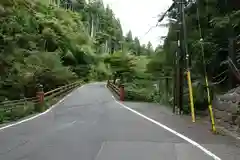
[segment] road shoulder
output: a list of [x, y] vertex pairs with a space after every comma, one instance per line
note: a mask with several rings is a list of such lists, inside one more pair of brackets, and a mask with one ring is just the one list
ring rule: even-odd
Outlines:
[[123, 104], [136, 111], [152, 119], [165, 125], [181, 134], [182, 134], [191, 139], [215, 153], [223, 159], [240, 159], [240, 141], [232, 137], [228, 136], [220, 135], [216, 135], [212, 134], [210, 125], [197, 120], [196, 124], [191, 122], [191, 117], [187, 116], [183, 116], [172, 114], [171, 109], [161, 105], [152, 103], [125, 102]]

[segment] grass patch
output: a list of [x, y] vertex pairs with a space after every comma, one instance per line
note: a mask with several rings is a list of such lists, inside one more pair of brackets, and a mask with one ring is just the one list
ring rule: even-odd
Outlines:
[[0, 124], [7, 123], [14, 121], [16, 121], [27, 116], [44, 111], [51, 107], [51, 106], [55, 104], [61, 99], [68, 94], [74, 90], [72, 89], [68, 91], [63, 93], [60, 95], [52, 98], [44, 102], [43, 110], [42, 111], [38, 109], [39, 105], [32, 102], [27, 102], [22, 105], [12, 106], [10, 106], [7, 110], [0, 106]]
[[35, 104], [32, 102], [26, 102], [26, 103], [22, 105], [18, 105], [13, 107], [10, 108], [12, 109], [6, 109], [8, 110], [1, 109], [0, 112], [0, 123], [7, 123], [13, 121], [15, 121], [22, 118], [32, 114], [36, 113], [35, 110]]

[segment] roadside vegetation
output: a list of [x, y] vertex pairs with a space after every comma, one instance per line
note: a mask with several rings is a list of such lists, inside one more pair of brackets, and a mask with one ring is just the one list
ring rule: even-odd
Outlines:
[[[134, 37], [130, 30], [125, 36], [123, 33], [120, 20], [116, 18], [113, 12], [109, 6], [105, 6], [101, 0], [89, 0], [88, 4], [85, 0], [68, 1], [64, 0], [49, 3], [53, 1], [29, 0], [5, 0], [0, 2], [0, 101], [12, 100], [36, 96], [37, 86], [42, 83], [45, 92], [66, 84], [79, 80], [87, 82], [92, 81], [104, 81], [111, 78], [115, 83], [124, 84], [127, 92], [127, 99], [137, 101], [141, 101], [156, 102], [164, 104], [171, 104], [173, 99], [173, 80], [175, 53], [177, 49], [176, 42], [176, 23], [170, 22], [169, 27], [169, 32], [162, 46], [160, 45], [154, 48], [150, 42], [146, 45], [142, 45], [137, 37]], [[226, 76], [227, 72], [219, 76], [228, 67], [223, 63], [226, 59], [228, 44], [228, 38], [236, 36], [240, 33], [239, 26], [239, 3], [217, 0], [204, 0], [200, 2], [200, 20], [203, 35], [207, 66], [207, 72], [211, 82], [211, 88], [215, 91], [227, 91], [227, 79], [223, 81], [220, 80]], [[194, 90], [194, 100], [198, 110], [204, 110], [206, 107], [206, 93], [204, 85], [204, 81], [201, 58], [198, 25], [196, 18], [196, 4], [193, 4], [187, 11], [186, 16], [189, 53], [191, 53], [191, 67]], [[188, 112], [188, 95], [187, 84], [184, 85], [185, 101], [185, 111]], [[169, 14], [169, 17], [178, 18], [174, 11]], [[28, 110], [24, 114], [28, 114]]]
[[[67, 3], [63, 0], [58, 3], [48, 3], [52, 1], [10, 0], [0, 1], [0, 96], [0, 101], [16, 100], [31, 97], [35, 97], [38, 86], [42, 84], [45, 92], [49, 91], [63, 85], [79, 80], [86, 81], [99, 81], [106, 80], [111, 76], [114, 71], [114, 67], [110, 68], [108, 61], [110, 59], [114, 59], [115, 55], [120, 54], [126, 55], [125, 58], [133, 57], [134, 60], [137, 55], [149, 55], [154, 52], [150, 43], [148, 46], [140, 45], [138, 38], [133, 38], [130, 31], [126, 36], [123, 35], [120, 21], [115, 17], [113, 12], [108, 6], [104, 6], [102, 1], [91, 1], [87, 3], [83, 0], [79, 0], [72, 3]], [[10, 113], [13, 119], [27, 115], [31, 112], [16, 106], [16, 111]], [[120, 68], [123, 63], [119, 63]], [[24, 112], [19, 117], [20, 112]], [[120, 60], [122, 58], [116, 57]]]
[[[240, 13], [240, 3], [236, 0], [231, 1], [215, 0], [202, 0], [197, 4], [194, 0], [186, 10], [185, 18], [186, 22], [187, 40], [186, 42], [190, 56], [190, 66], [192, 78], [194, 102], [197, 111], [202, 111], [206, 110], [208, 106], [204, 72], [204, 67], [206, 67], [207, 76], [209, 80], [212, 99], [216, 95], [225, 93], [237, 86], [238, 83], [231, 83], [239, 81], [239, 73], [238, 69], [240, 66], [240, 57], [237, 52], [233, 54], [236, 59], [232, 61], [236, 62], [234, 67], [228, 57], [231, 50], [237, 49], [239, 51], [239, 42], [231, 46], [230, 40], [235, 40], [240, 33], [240, 21], [239, 17]], [[174, 65], [176, 60], [175, 55], [178, 50], [177, 43], [177, 31], [179, 27], [178, 23], [170, 19], [179, 19], [179, 14], [176, 13], [176, 9], [174, 9], [168, 13], [169, 21], [169, 30], [168, 34], [164, 40], [164, 45], [160, 45], [147, 55], [140, 56], [144, 54], [135, 54], [133, 62], [129, 61], [134, 67], [130, 68], [129, 72], [130, 78], [123, 76], [117, 72], [114, 75], [122, 79], [125, 84], [125, 88], [130, 91], [128, 99], [158, 102], [162, 104], [173, 104], [173, 91], [174, 87], [173, 82], [174, 72]], [[186, 73], [186, 61], [184, 61], [184, 110], [187, 114], [190, 111], [188, 89]], [[237, 75], [230, 80], [230, 73]], [[202, 56], [202, 50], [201, 45], [203, 45], [204, 58]], [[199, 11], [199, 20], [197, 14], [197, 8]], [[125, 74], [123, 69], [123, 74]]]

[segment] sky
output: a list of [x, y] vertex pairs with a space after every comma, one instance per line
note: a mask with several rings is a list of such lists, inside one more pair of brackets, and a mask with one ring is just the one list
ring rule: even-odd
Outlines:
[[[108, 4], [114, 12], [116, 17], [120, 19], [122, 26], [124, 34], [126, 34], [130, 29], [132, 32], [133, 36], [135, 36], [139, 37], [141, 44], [147, 44], [149, 40], [153, 45], [154, 49], [158, 44], [162, 43], [160, 37], [165, 36], [167, 35], [168, 29], [169, 28], [163, 27], [158, 27], [153, 29], [147, 34], [146, 34], [151, 27], [156, 25], [157, 21], [158, 20], [157, 15], [159, 15], [166, 11], [172, 3], [172, 0], [103, 0], [104, 4]], [[162, 22], [163, 24], [166, 22]]]

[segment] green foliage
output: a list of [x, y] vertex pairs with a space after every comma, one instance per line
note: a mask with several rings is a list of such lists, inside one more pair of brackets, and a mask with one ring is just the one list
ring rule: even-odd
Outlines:
[[[0, 26], [0, 64], [1, 68], [0, 73], [1, 78], [0, 85], [0, 99], [3, 100], [6, 98], [11, 99], [17, 99], [21, 97], [20, 95], [29, 96], [35, 96], [35, 88], [38, 82], [44, 84], [45, 92], [58, 86], [69, 82], [77, 78], [88, 80], [92, 78], [96, 79], [106, 79], [109, 72], [105, 64], [99, 61], [103, 60], [97, 55], [99, 51], [98, 44], [105, 44], [109, 37], [113, 38], [107, 44], [115, 40], [116, 42], [122, 38], [121, 26], [119, 22], [114, 16], [111, 9], [104, 7], [102, 1], [94, 1], [88, 4], [81, 1], [71, 4], [74, 12], [36, 1], [24, 0], [9, 0], [0, 2], [1, 9]], [[101, 36], [96, 39], [92, 37], [93, 33], [89, 33], [88, 22], [94, 22], [92, 28], [99, 26], [98, 32], [105, 33], [106, 36]], [[113, 49], [109, 45], [100, 54]], [[100, 24], [100, 18], [104, 19], [103, 24]], [[62, 0], [61, 3], [66, 4]], [[90, 19], [91, 15], [94, 19]]]
[[109, 77], [111, 74], [111, 72], [109, 68], [107, 68], [107, 65], [105, 63], [101, 62], [99, 62], [99, 63], [95, 65], [91, 65], [91, 67], [88, 78], [92, 80], [101, 81], [106, 80], [106, 77]]
[[27, 102], [23, 105], [14, 106], [14, 108], [8, 111], [0, 110], [0, 123], [5, 123], [10, 121], [14, 121], [18, 119], [22, 118], [26, 116], [34, 113], [34, 105], [35, 107], [34, 103], [28, 102]]
[[39, 82], [43, 84], [46, 91], [69, 82], [77, 78], [75, 74], [71, 70], [72, 67], [65, 67], [62, 62], [67, 56], [71, 57], [72, 61], [85, 61], [86, 57], [92, 57], [92, 53], [85, 45], [91, 45], [90, 39], [87, 34], [84, 34], [84, 28], [80, 16], [74, 13], [65, 11], [61, 9], [49, 7], [37, 2], [32, 2], [25, 0], [9, 0], [6, 2], [0, 2], [4, 9], [4, 12], [0, 19], [1, 22], [0, 27], [0, 54], [1, 58], [0, 63], [2, 67], [0, 74], [1, 78], [0, 88], [1, 92], [1, 100], [6, 98], [11, 99], [19, 99], [23, 95], [28, 97], [31, 96], [35, 96], [36, 86]]
[[105, 57], [105, 63], [110, 65], [111, 72], [113, 73], [114, 81], [118, 78], [120, 78], [121, 82], [122, 83], [127, 82], [132, 79], [132, 77], [134, 70], [135, 62], [135, 58], [134, 56], [127, 53], [126, 53], [119, 51]]
[[[207, 71], [208, 77], [210, 81], [210, 84], [212, 84], [211, 89], [215, 88], [215, 91], [224, 90], [228, 82], [227, 78], [219, 84], [214, 82], [216, 81], [213, 77], [218, 75], [228, 68], [228, 66], [224, 66], [222, 62], [226, 60], [228, 53], [228, 39], [232, 37], [236, 37], [240, 33], [239, 18], [239, 11], [240, 7], [238, 1], [206, 0], [198, 0], [198, 4], [192, 1], [192, 5], [186, 10], [186, 14], [187, 39], [188, 51], [190, 55], [191, 63], [191, 70], [192, 76], [194, 97], [195, 107], [199, 110], [203, 110], [207, 108], [207, 100], [203, 68], [203, 64], [201, 43], [203, 44]], [[177, 50], [177, 36], [178, 24], [174, 22], [175, 23], [170, 23], [169, 31], [164, 43], [164, 52], [166, 56], [164, 61], [159, 63], [153, 61], [149, 66], [150, 71], [154, 71], [154, 65], [156, 70], [160, 69], [164, 76], [168, 75], [172, 75], [173, 71], [171, 68], [174, 68], [174, 64], [175, 54]], [[189, 111], [188, 102], [188, 93], [187, 84], [184, 84], [184, 91], [185, 95], [184, 99], [184, 103], [186, 107], [186, 111]], [[178, 18], [179, 14], [176, 14], [174, 9], [169, 15], [170, 18]], [[197, 6], [199, 9], [199, 22], [197, 15]], [[199, 23], [201, 28], [202, 37], [200, 36]], [[227, 72], [220, 77], [227, 76]], [[200, 38], [203, 38], [203, 42], [200, 42]]]
[[[37, 86], [43, 83], [44, 91], [48, 91], [80, 79], [83, 81], [103, 81], [112, 76], [116, 79], [120, 79], [126, 85], [129, 90], [133, 90], [136, 96], [134, 99], [141, 97], [148, 101], [152, 100], [154, 95], [151, 90], [151, 84], [146, 73], [146, 64], [149, 62], [148, 55], [152, 56], [154, 52], [150, 42], [147, 47], [141, 45], [137, 36], [133, 39], [131, 34], [124, 38], [120, 21], [115, 16], [113, 12], [108, 6], [104, 7], [102, 0], [90, 0], [88, 4], [83, 0], [70, 1], [68, 0], [37, 1], [25, 0], [5, 0], [0, 2], [0, 101], [18, 99], [25, 97], [32, 97], [36, 96]], [[21, 106], [15, 106], [9, 113], [0, 109], [0, 122], [16, 120], [35, 112], [33, 103], [27, 103]], [[44, 108], [56, 102], [58, 98], [47, 101]], [[139, 86], [144, 88], [139, 90]]]
[[[115, 80], [119, 79], [121, 84], [125, 84], [129, 99], [135, 100], [154, 101], [161, 102], [163, 99], [165, 91], [158, 89], [163, 86], [165, 82], [159, 81], [158, 77], [171, 75], [172, 57], [166, 52], [162, 52], [163, 48], [160, 45], [155, 51], [150, 42], [146, 45], [141, 45], [140, 40], [132, 35], [131, 31], [124, 37], [120, 21], [115, 16], [110, 6], [104, 7], [102, 0], [91, 0], [87, 4], [85, 0], [67, 1], [69, 0], [49, 1], [12, 0], [0, 1], [0, 101], [7, 99], [18, 99], [24, 97], [33, 97], [36, 93], [36, 86], [40, 83], [44, 85], [44, 91], [48, 91], [59, 86], [69, 83], [78, 79], [85, 81], [103, 81], [110, 77]], [[14, 111], [13, 117], [21, 117], [25, 115], [25, 111], [21, 110]]]

